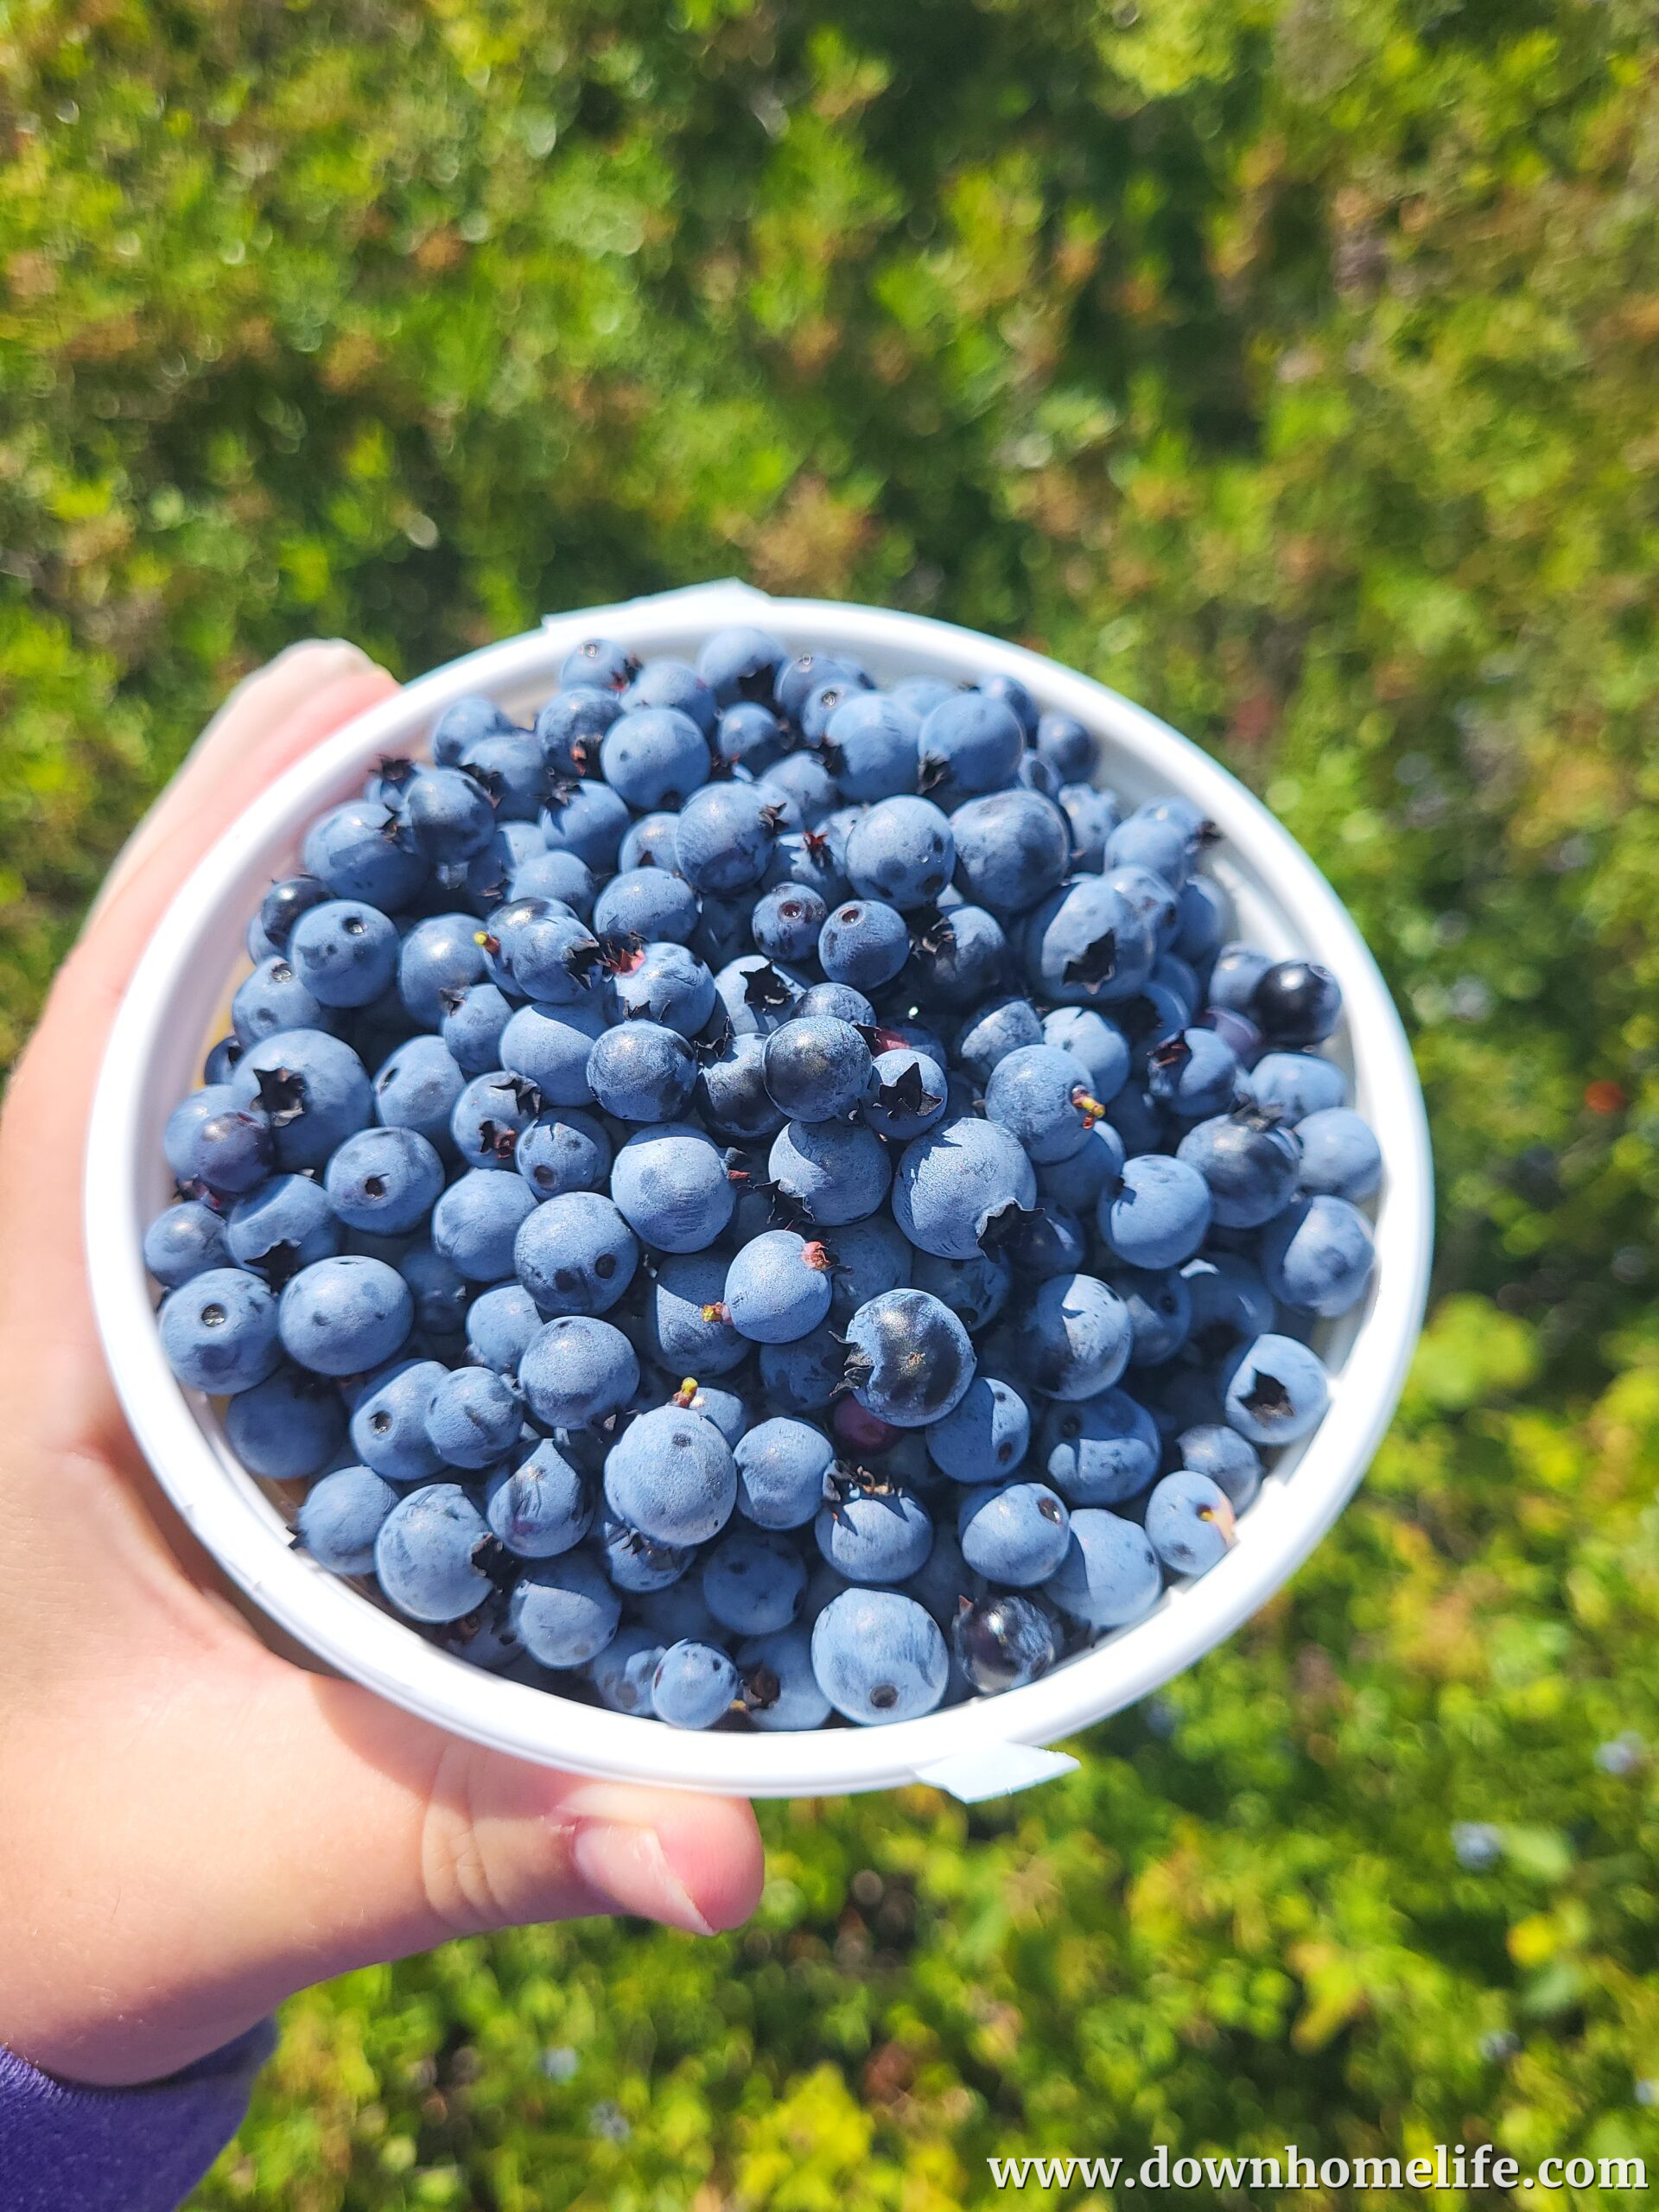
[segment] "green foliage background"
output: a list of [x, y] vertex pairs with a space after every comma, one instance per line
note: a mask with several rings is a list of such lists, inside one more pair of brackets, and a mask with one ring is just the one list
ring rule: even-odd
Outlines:
[[[1655, 1770], [1604, 1770], [1596, 1747], [1626, 1732], [1657, 1744], [1659, 1337], [1651, 1316], [1658, 1134], [1659, 84], [1647, 0], [15, 0], [0, 10], [0, 1058], [15, 1050], [109, 855], [232, 679], [296, 635], [348, 633], [405, 674], [555, 608], [715, 575], [931, 609], [1034, 643], [1140, 696], [1220, 752], [1277, 807], [1351, 900], [1414, 1027], [1443, 1179], [1439, 1303], [1403, 1414], [1358, 1503], [1290, 1591], [1165, 1696], [1088, 1737], [1073, 1780], [971, 1815], [925, 1793], [768, 1811], [772, 1878], [753, 1929], [704, 1946], [633, 1927], [528, 1933], [348, 1980], [298, 2000], [246, 2131], [195, 2200], [202, 2212], [728, 2207], [921, 2212], [988, 2201], [988, 2151], [1306, 2147], [1350, 2156], [1490, 2136], [1512, 2154], [1659, 2152]], [[1463, 1872], [1448, 1836], [1461, 1818], [1498, 1826], [1497, 1865]]]

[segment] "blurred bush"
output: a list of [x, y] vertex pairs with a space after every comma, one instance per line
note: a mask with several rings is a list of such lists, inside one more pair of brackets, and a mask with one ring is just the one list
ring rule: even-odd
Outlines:
[[1070, 1783], [970, 1815], [924, 1794], [769, 1812], [773, 1879], [753, 1929], [702, 1947], [632, 1928], [524, 1935], [346, 1982], [296, 2002], [251, 2123], [198, 2199], [202, 2208], [943, 2208], [988, 2201], [988, 2151], [1317, 2146], [1350, 2157], [1491, 2134], [1512, 2154], [1659, 2152], [1659, 1980], [1653, 1971], [1659, 1332], [1650, 1320], [1659, 1164], [1659, 663], [1652, 574], [1659, 550], [1659, 89], [1642, 0], [21, 0], [0, 23], [0, 1061], [15, 1050], [110, 853], [230, 682], [297, 634], [349, 633], [405, 674], [556, 608], [735, 571], [774, 588], [895, 601], [1024, 639], [1138, 696], [1219, 752], [1278, 808], [1354, 906], [1413, 1025], [1440, 1145], [1442, 1300], [1403, 1415], [1363, 1497], [1290, 1592], [1166, 1695], [1090, 1737]]

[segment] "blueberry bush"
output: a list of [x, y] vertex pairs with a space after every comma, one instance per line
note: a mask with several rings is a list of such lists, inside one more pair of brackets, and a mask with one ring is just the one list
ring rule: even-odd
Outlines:
[[1435, 1310], [1402, 1415], [1361, 1497], [1307, 1568], [1245, 1631], [1152, 1702], [1089, 1735], [1070, 1781], [971, 1814], [928, 1792], [767, 1810], [772, 1880], [750, 1929], [705, 1945], [631, 1926], [528, 1932], [346, 1980], [296, 2000], [246, 2129], [198, 2195], [200, 2212], [528, 2212], [551, 2206], [928, 2212], [991, 2202], [988, 2152], [1306, 2148], [1348, 2158], [1488, 2138], [1526, 2164], [1548, 2153], [1659, 2157], [1659, 1331], [1652, 1317], [1659, 1140], [1659, 648], [1652, 573], [1659, 550], [1659, 86], [1643, 0], [21, 0], [0, 19], [0, 1054], [13, 1053], [111, 853], [230, 683], [297, 635], [346, 633], [405, 674], [559, 608], [715, 575], [934, 611], [1037, 645], [1142, 698], [1218, 752], [1277, 808], [1354, 906], [1410, 1021], [1436, 1127], [1441, 1209]]

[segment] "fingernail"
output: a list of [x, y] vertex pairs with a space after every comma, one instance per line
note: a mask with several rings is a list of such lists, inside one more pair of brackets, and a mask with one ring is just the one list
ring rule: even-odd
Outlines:
[[618, 1909], [666, 1923], [700, 1935], [714, 1932], [670, 1866], [658, 1835], [650, 1827], [599, 1821], [584, 1821], [578, 1824], [571, 1847], [573, 1863], [585, 1885], [613, 1901]]

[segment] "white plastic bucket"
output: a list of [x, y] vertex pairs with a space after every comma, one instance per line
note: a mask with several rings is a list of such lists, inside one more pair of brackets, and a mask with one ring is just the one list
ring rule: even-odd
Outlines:
[[[116, 1020], [94, 1103], [86, 1174], [87, 1240], [97, 1317], [116, 1387], [141, 1448], [189, 1528], [258, 1607], [330, 1667], [454, 1732], [520, 1757], [590, 1774], [704, 1790], [779, 1796], [836, 1794], [928, 1780], [970, 1798], [1035, 1781], [1074, 1762], [1039, 1749], [1144, 1697], [1231, 1633], [1294, 1571], [1333, 1522], [1360, 1479], [1392, 1414], [1421, 1325], [1431, 1249], [1432, 1172], [1422, 1100], [1404, 1033], [1370, 952], [1325, 879], [1273, 817], [1223, 768], [1167, 725], [1105, 688], [1028, 651], [938, 620], [837, 602], [770, 599], [739, 583], [718, 583], [567, 615], [439, 669], [352, 722], [287, 773], [223, 837], [181, 888], [141, 961]], [[971, 679], [999, 670], [1023, 680], [1040, 705], [1072, 712], [1103, 740], [1102, 778], [1133, 802], [1166, 790], [1190, 795], [1224, 832], [1211, 869], [1236, 902], [1239, 933], [1277, 953], [1314, 955], [1339, 977], [1347, 1014], [1332, 1051], [1352, 1070], [1356, 1103], [1376, 1132], [1384, 1160], [1373, 1289], [1322, 1346], [1334, 1373], [1329, 1410], [1315, 1433], [1282, 1457], [1245, 1516], [1234, 1549], [1202, 1580], [1167, 1590], [1152, 1613], [1020, 1690], [889, 1726], [798, 1732], [680, 1732], [486, 1674], [430, 1645], [359, 1592], [292, 1548], [280, 1502], [237, 1464], [210, 1402], [175, 1382], [162, 1355], [140, 1246], [144, 1226], [172, 1194], [161, 1137], [169, 1109], [199, 1081], [202, 1045], [242, 960], [243, 928], [272, 878], [291, 867], [310, 820], [355, 791], [378, 756], [420, 749], [436, 713], [461, 695], [482, 691], [525, 719], [552, 690], [564, 656], [581, 638], [603, 632], [640, 654], [689, 657], [712, 630], [742, 620], [765, 624], [797, 651], [850, 651], [880, 679], [916, 672]]]

